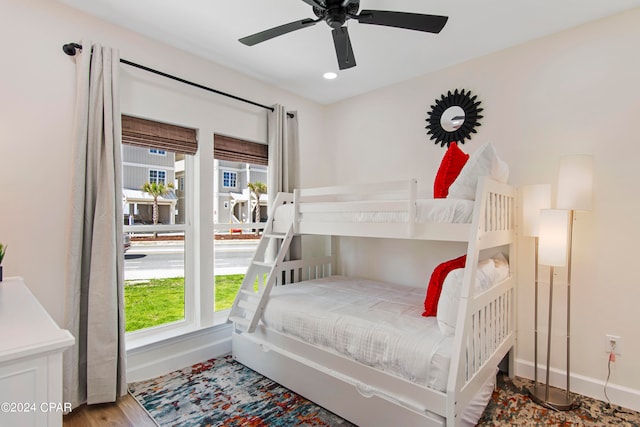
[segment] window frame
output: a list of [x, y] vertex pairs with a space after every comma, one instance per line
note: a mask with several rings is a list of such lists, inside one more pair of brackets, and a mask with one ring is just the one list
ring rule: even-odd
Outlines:
[[[202, 324], [202, 316], [196, 300], [201, 285], [195, 281], [200, 277], [197, 271], [198, 266], [199, 249], [196, 242], [196, 223], [198, 203], [195, 196], [200, 179], [196, 180], [196, 173], [199, 160], [197, 133], [195, 128], [184, 127], [149, 119], [144, 119], [122, 114], [122, 145], [137, 147], [146, 148], [150, 159], [154, 156], [167, 156], [169, 152], [183, 155], [184, 161], [184, 215], [181, 224], [124, 225], [124, 232], [179, 232], [184, 234], [184, 267], [183, 271], [184, 281], [184, 319], [125, 333], [125, 343], [127, 351], [163, 341], [170, 338], [180, 336], [187, 332], [199, 329]], [[146, 182], [161, 182], [168, 186], [169, 170], [161, 165], [153, 165], [153, 160], [147, 164]], [[127, 164], [123, 157], [122, 165], [123, 169]]]
[[127, 350], [133, 349], [165, 340], [199, 329], [200, 321], [196, 317], [199, 311], [196, 295], [200, 293], [197, 287], [201, 285], [196, 282], [196, 269], [198, 253], [196, 249], [195, 238], [194, 213], [196, 204], [194, 187], [195, 179], [195, 155], [185, 155], [185, 206], [186, 212], [184, 224], [130, 225], [124, 225], [124, 232], [184, 232], [184, 318], [176, 321], [125, 333], [125, 343]]

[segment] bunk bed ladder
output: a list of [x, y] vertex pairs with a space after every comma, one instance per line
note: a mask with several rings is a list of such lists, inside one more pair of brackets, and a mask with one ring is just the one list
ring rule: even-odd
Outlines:
[[[253, 259], [248, 269], [230, 312], [228, 322], [234, 322], [236, 331], [252, 333], [258, 324], [272, 288], [277, 280], [279, 267], [285, 259], [293, 236], [293, 221], [285, 234], [273, 232], [272, 222], [270, 220], [265, 228]], [[269, 254], [273, 247], [277, 247], [273, 259], [269, 261]]]

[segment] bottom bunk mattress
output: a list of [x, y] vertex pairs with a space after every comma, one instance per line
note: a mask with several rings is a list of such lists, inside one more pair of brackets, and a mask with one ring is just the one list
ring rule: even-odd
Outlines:
[[340, 276], [325, 278], [277, 287], [272, 290], [262, 318], [265, 325], [275, 330], [295, 337], [307, 343], [319, 346], [349, 357], [364, 364], [438, 391], [445, 391], [449, 369], [453, 337], [442, 335], [435, 317], [422, 317], [425, 290], [363, 279]]

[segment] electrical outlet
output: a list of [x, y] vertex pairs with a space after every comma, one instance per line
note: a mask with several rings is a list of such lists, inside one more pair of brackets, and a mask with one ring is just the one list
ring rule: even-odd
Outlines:
[[617, 356], [621, 356], [623, 347], [622, 344], [622, 337], [618, 336], [606, 334], [605, 337], [605, 346], [604, 348], [607, 353], [610, 353], [613, 345], [615, 345], [615, 349], [614, 351]]

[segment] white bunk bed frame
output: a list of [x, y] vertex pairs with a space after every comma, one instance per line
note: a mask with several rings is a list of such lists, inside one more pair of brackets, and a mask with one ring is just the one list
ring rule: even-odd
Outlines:
[[[398, 425], [407, 426], [460, 426], [462, 413], [487, 381], [495, 377], [497, 365], [508, 355], [510, 371], [514, 365], [516, 292], [515, 283], [515, 188], [482, 176], [478, 181], [472, 222], [467, 224], [421, 223], [415, 221], [416, 197], [416, 181], [296, 190], [293, 194], [280, 194], [275, 204], [294, 203], [294, 224], [274, 224], [272, 220], [277, 206], [273, 206], [256, 258], [263, 257], [267, 239], [275, 237], [284, 240], [280, 251], [267, 270], [249, 270], [243, 297], [240, 293], [228, 320], [236, 322], [233, 337], [233, 357], [241, 363], [259, 372], [361, 427]], [[296, 234], [359, 236], [467, 242], [467, 257], [446, 392], [437, 391], [365, 365], [334, 352], [314, 346], [267, 328], [259, 320], [272, 286], [329, 276], [335, 272], [335, 255], [303, 260], [285, 261], [283, 252], [287, 252], [291, 236]], [[510, 274], [507, 279], [477, 296], [473, 292], [478, 261], [482, 250], [501, 247], [508, 247]], [[305, 212], [349, 212], [363, 209], [364, 204], [370, 209], [405, 212], [407, 221], [394, 223], [316, 222], [302, 219]], [[254, 299], [254, 310], [246, 310], [246, 301]], [[286, 229], [287, 233], [278, 236], [273, 229]], [[253, 284], [258, 279], [259, 289]], [[256, 262], [264, 267], [269, 264]]]

